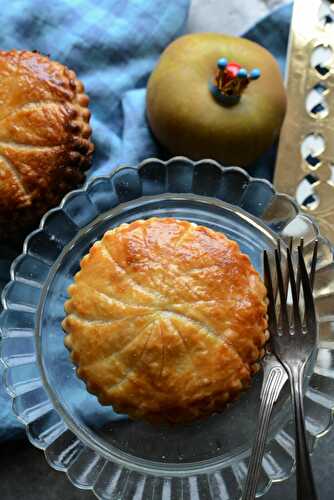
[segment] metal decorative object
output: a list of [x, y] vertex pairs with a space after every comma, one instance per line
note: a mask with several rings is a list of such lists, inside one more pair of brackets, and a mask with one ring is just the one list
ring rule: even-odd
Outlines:
[[225, 106], [231, 106], [238, 103], [240, 100], [241, 95], [245, 89], [252, 80], [257, 80], [261, 75], [259, 68], [255, 68], [250, 71], [248, 71], [239, 64], [233, 61], [229, 62], [226, 58], [222, 58], [217, 61], [217, 70], [214, 78], [212, 82], [209, 82], [209, 87], [212, 94], [218, 101]]
[[322, 234], [334, 242], [334, 112], [333, 108], [334, 74], [334, 1], [322, 0], [295, 0], [290, 33], [287, 80], [288, 108], [280, 139], [274, 183], [278, 190], [295, 196], [303, 211], [316, 218], [320, 226]]

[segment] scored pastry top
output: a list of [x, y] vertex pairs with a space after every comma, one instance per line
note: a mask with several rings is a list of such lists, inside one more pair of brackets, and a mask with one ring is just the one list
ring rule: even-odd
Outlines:
[[257, 368], [257, 362], [263, 353], [263, 347], [267, 339], [267, 307], [265, 286], [247, 256], [241, 253], [238, 244], [222, 234], [187, 221], [170, 218], [153, 218], [122, 225], [105, 233], [101, 241], [96, 242], [81, 262], [81, 268], [68, 290], [70, 298], [65, 305], [67, 315], [62, 324], [66, 334], [65, 343], [77, 368], [78, 376], [84, 380], [88, 390], [96, 395], [102, 404], [111, 405], [117, 412], [128, 413], [131, 417], [176, 422], [192, 420], [219, 410], [249, 385], [251, 375]]

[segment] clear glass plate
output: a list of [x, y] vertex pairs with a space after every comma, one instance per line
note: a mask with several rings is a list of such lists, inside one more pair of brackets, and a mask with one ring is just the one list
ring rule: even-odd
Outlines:
[[[124, 222], [155, 216], [170, 216], [189, 220], [224, 232], [238, 242], [260, 273], [263, 248], [274, 249], [277, 237], [304, 236], [306, 257], [315, 237], [320, 238], [320, 256], [316, 279], [316, 297], [320, 323], [320, 345], [318, 357], [305, 399], [310, 446], [331, 427], [334, 393], [332, 351], [333, 313], [330, 304], [333, 292], [333, 255], [329, 243], [319, 236], [316, 223], [299, 213], [296, 205], [289, 197], [276, 193], [271, 184], [266, 181], [251, 178], [240, 168], [223, 168], [213, 161], [192, 162], [184, 158], [175, 158], [166, 163], [153, 159], [147, 160], [137, 167], [121, 167], [109, 177], [93, 179], [84, 189], [75, 191], [66, 196], [59, 208], [52, 210], [43, 218], [40, 228], [27, 238], [23, 253], [13, 264], [10, 281], [3, 294], [4, 311], [1, 316], [2, 342], [2, 359], [6, 367], [5, 376], [7, 389], [13, 398], [13, 408], [19, 419], [27, 425], [27, 434], [33, 444], [45, 450], [46, 457], [52, 467], [66, 472], [73, 483], [80, 488], [92, 489], [100, 499], [196, 499], [239, 499], [247, 470], [248, 457], [255, 429], [261, 382], [261, 373], [254, 378], [252, 387], [222, 413], [186, 426], [155, 426], [129, 420], [127, 416], [114, 413], [110, 407], [102, 407], [94, 396], [89, 394], [77, 376], [63, 343], [64, 335], [61, 328], [68, 285], [79, 268], [80, 259], [105, 231]], [[272, 482], [287, 478], [293, 467], [293, 432], [287, 387], [284, 389], [274, 410], [258, 493], [263, 494]]]

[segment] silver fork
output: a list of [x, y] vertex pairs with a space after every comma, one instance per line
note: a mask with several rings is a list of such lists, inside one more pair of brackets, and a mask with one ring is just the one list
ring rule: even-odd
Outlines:
[[[270, 341], [266, 347], [266, 353], [261, 362], [263, 373], [263, 378], [260, 399], [260, 404], [257, 421], [257, 425], [254, 442], [249, 461], [247, 475], [242, 495], [242, 500], [254, 500], [256, 494], [261, 468], [262, 461], [265, 449], [266, 440], [269, 428], [270, 419], [274, 405], [278, 398], [280, 393], [288, 378], [287, 373], [283, 366], [272, 351]], [[278, 242], [279, 256], [281, 256], [281, 249], [279, 239]], [[268, 327], [270, 334], [272, 334], [271, 330], [270, 317]], [[292, 245], [292, 239], [289, 244]]]
[[260, 474], [263, 455], [264, 455], [266, 440], [268, 432], [271, 414], [274, 405], [284, 385], [288, 378], [286, 371], [275, 355], [268, 350], [261, 363], [263, 368], [263, 380], [260, 398], [260, 406], [257, 421], [257, 427], [253, 446], [248, 467], [247, 478], [243, 489], [242, 500], [253, 500], [256, 495], [257, 486]]
[[[298, 246], [298, 263], [297, 276], [295, 276], [290, 249], [287, 250], [287, 284], [284, 283], [283, 273], [280, 255], [278, 249], [275, 252], [276, 275], [280, 305], [278, 315], [276, 314], [275, 301], [275, 296], [272, 283], [272, 275], [267, 254], [264, 252], [264, 272], [269, 302], [268, 310], [269, 320], [269, 328], [271, 335], [271, 343], [273, 350], [287, 371], [289, 378], [295, 418], [295, 444], [297, 495], [297, 500], [316, 500], [317, 496], [310, 459], [307, 446], [303, 402], [303, 385], [306, 366], [316, 349], [318, 332], [314, 302], [312, 292], [317, 255], [317, 240], [314, 245], [310, 276], [309, 278], [303, 256], [302, 246]], [[290, 320], [288, 308], [288, 298], [292, 299], [292, 316]], [[301, 309], [301, 302], [304, 302], [304, 315]]]
[[[273, 353], [269, 342], [266, 354], [261, 363], [263, 368], [263, 380], [260, 398], [260, 405], [257, 422], [257, 428], [248, 468], [247, 476], [243, 491], [242, 500], [253, 500], [256, 495], [257, 486], [261, 468], [262, 459], [264, 454], [266, 439], [268, 432], [271, 414], [274, 405], [288, 377], [287, 373], [282, 364]], [[265, 278], [267, 287], [273, 290], [271, 276], [268, 272], [269, 267], [268, 256], [264, 253], [264, 258]], [[316, 241], [311, 265], [310, 278], [311, 288], [313, 289], [317, 251], [317, 243]], [[275, 327], [274, 316], [269, 314], [269, 322], [268, 327], [272, 338], [276, 334]], [[297, 288], [299, 296], [300, 282], [300, 273], [297, 274]], [[273, 303], [276, 303], [278, 289], [275, 294], [272, 290]], [[281, 258], [281, 248], [279, 240], [278, 242], [278, 252], [279, 261]], [[293, 240], [290, 239], [289, 250], [291, 254]], [[287, 293], [288, 279], [286, 279], [285, 288], [285, 293]], [[301, 250], [303, 247], [303, 241], [301, 240]]]

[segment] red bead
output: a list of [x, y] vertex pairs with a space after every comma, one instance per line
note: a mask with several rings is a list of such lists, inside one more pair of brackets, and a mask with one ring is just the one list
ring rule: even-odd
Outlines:
[[226, 75], [227, 74], [230, 79], [233, 79], [237, 77], [238, 72], [241, 67], [241, 65], [235, 62], [231, 62], [226, 66], [225, 71]]

